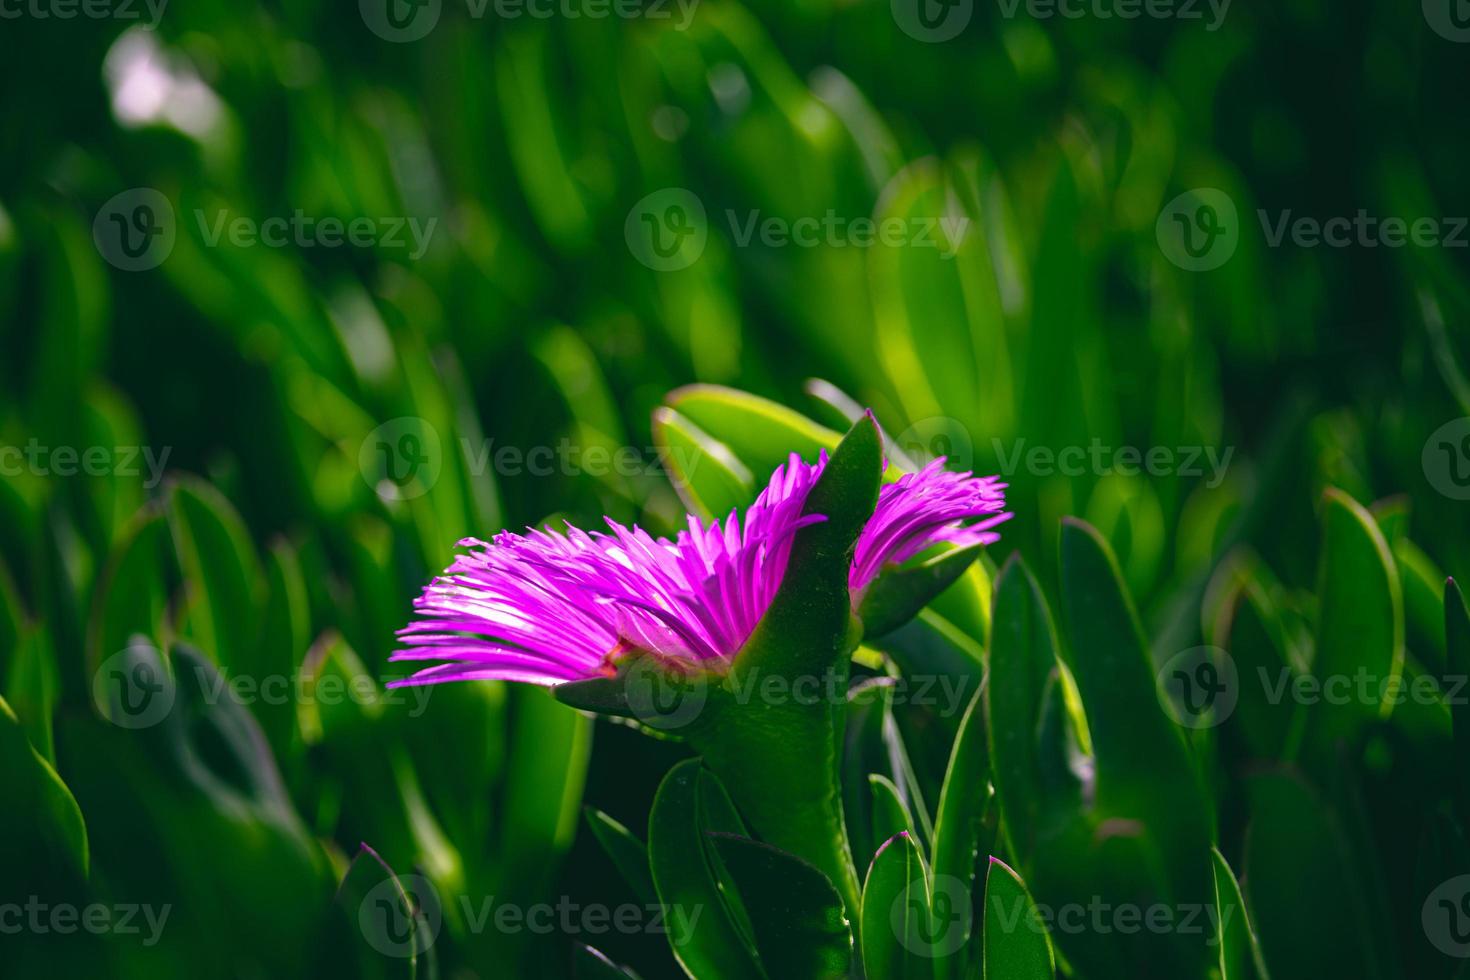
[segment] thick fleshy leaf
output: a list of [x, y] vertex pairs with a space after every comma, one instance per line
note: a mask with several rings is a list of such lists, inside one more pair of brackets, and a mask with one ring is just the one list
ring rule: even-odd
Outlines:
[[654, 439], [670, 469], [670, 478], [681, 499], [689, 510], [706, 521], [724, 518], [731, 510], [748, 506], [759, 492], [754, 475], [726, 445], [705, 433], [692, 422], [672, 409], [661, 408], [654, 411], [652, 430]]
[[150, 505], [136, 513], [122, 532], [94, 594], [88, 625], [87, 652], [89, 668], [94, 671], [105, 660], [125, 648], [133, 635], [140, 634], [159, 642], [166, 598], [164, 583], [168, 528], [163, 514]]
[[647, 903], [656, 902], [656, 893], [650, 871], [647, 845], [635, 837], [629, 829], [604, 812], [594, 807], [584, 807], [586, 822], [607, 855], [637, 897]]
[[915, 834], [913, 819], [899, 789], [890, 778], [880, 773], [872, 773], [868, 777], [871, 800], [872, 825], [871, 830], [874, 839], [887, 840], [900, 833]]
[[[1107, 900], [1120, 900], [1124, 894], [1205, 905], [1213, 889], [1208, 852], [1213, 833], [1213, 812], [1179, 727], [1166, 715], [1160, 701], [1158, 684], [1135, 612], [1110, 549], [1093, 528], [1082, 522], [1067, 518], [1061, 532], [1062, 602], [1071, 652], [1070, 663], [1086, 716], [1096, 771], [1094, 820], [1108, 828], [1093, 856], [1097, 878], [1092, 887]], [[1141, 956], [1172, 969], [1193, 970], [1214, 954], [1201, 934], [1104, 936], [1104, 945], [1115, 945], [1114, 955]], [[1068, 938], [1092, 942], [1094, 936]]]
[[372, 848], [363, 843], [353, 859], [335, 895], [317, 946], [316, 970], [322, 973], [347, 972], [372, 980], [409, 980], [425, 974], [425, 953], [431, 948], [441, 921], [434, 906], [423, 907], [424, 896], [410, 895], [402, 881]]
[[738, 892], [749, 919], [755, 945], [767, 974], [774, 980], [836, 980], [847, 976], [852, 953], [852, 940], [841, 897], [828, 878], [816, 867], [775, 847], [735, 834], [711, 831], [707, 835]]
[[1222, 602], [1221, 613], [1215, 624], [1214, 645], [1230, 654], [1238, 687], [1233, 711], [1222, 722], [1227, 735], [1238, 740], [1248, 759], [1278, 759], [1286, 745], [1293, 714], [1291, 702], [1279, 694], [1296, 681], [1297, 674], [1286, 651], [1285, 632], [1276, 609], [1262, 581], [1248, 570], [1241, 570]]
[[1404, 602], [1406, 648], [1417, 654], [1425, 665], [1437, 673], [1444, 672], [1445, 649], [1442, 586], [1445, 576], [1429, 557], [1416, 545], [1405, 537], [1390, 542], [1397, 569]]
[[[939, 803], [932, 850], [934, 881], [953, 882], [956, 894], [970, 895], [975, 888], [977, 855], [993, 843], [995, 827], [993, 821], [987, 834], [985, 827], [990, 794], [990, 763], [983, 691], [977, 691], [966, 711], [954, 744]], [[939, 976], [959, 976], [964, 964], [963, 950], [955, 950], [940, 958], [935, 970]]]
[[703, 769], [699, 759], [679, 763], [664, 777], [650, 811], [648, 852], [652, 879], [668, 920], [668, 936], [674, 956], [691, 977], [766, 977], [756, 958], [750, 929], [734, 896], [727, 896], [721, 867], [708, 850], [707, 831], [744, 832], [743, 826], [719, 781]]
[[1215, 879], [1215, 904], [1220, 954], [1221, 980], [1266, 980], [1267, 976], [1257, 937], [1249, 916], [1236, 876], [1218, 849], [1212, 849]]
[[1057, 635], [1043, 594], [1020, 555], [1012, 555], [996, 578], [990, 659], [991, 669], [987, 691], [990, 753], [998, 803], [1003, 813], [1005, 830], [1012, 851], [1028, 862], [1035, 850], [1040, 828], [1058, 819], [1049, 812], [1055, 804], [1049, 802], [1053, 789], [1043, 781], [1040, 736], [1048, 686], [1057, 674]]
[[[1335, 743], [1353, 740], [1367, 723], [1392, 711], [1390, 689], [1402, 672], [1404, 653], [1403, 601], [1393, 559], [1381, 530], [1366, 509], [1340, 490], [1329, 489], [1324, 496], [1323, 535], [1318, 592], [1319, 610], [1312, 673], [1323, 685], [1324, 696], [1345, 686], [1354, 693], [1347, 697], [1325, 696], [1309, 707], [1306, 718], [1304, 751], [1311, 757], [1328, 752]], [[1357, 690], [1359, 677], [1367, 677], [1366, 698]]]
[[20, 870], [30, 865], [54, 869], [58, 876], [86, 877], [89, 866], [89, 851], [86, 825], [76, 800], [50, 763], [32, 746], [20, 721], [8, 703], [0, 697], [0, 770], [5, 773], [7, 804], [0, 808], [0, 856], [12, 879], [31, 880]]
[[958, 580], [971, 566], [984, 548], [980, 544], [966, 548], [953, 548], [915, 564], [887, 568], [869, 585], [857, 612], [863, 623], [864, 636], [870, 639], [882, 637], [913, 619], [921, 610]]
[[242, 521], [228, 501], [211, 485], [188, 478], [172, 488], [168, 514], [176, 552], [188, 586], [188, 636], [227, 670], [250, 671], [250, 645], [255, 633], [261, 576], [257, 560]]
[[1248, 785], [1252, 812], [1245, 852], [1243, 881], [1267, 968], [1274, 977], [1328, 976], [1348, 980], [1384, 977], [1387, 964], [1379, 960], [1378, 925], [1372, 914], [1357, 869], [1361, 856], [1353, 854], [1338, 818], [1315, 792], [1296, 775], [1284, 772], [1256, 775]]
[[902, 832], [890, 838], [880, 847], [868, 871], [863, 888], [861, 935], [863, 970], [868, 980], [928, 980], [935, 975], [931, 958], [924, 955], [930, 950], [931, 912], [928, 892], [930, 878], [922, 854], [910, 833]]
[[[294, 550], [282, 541], [271, 549], [266, 568], [267, 598], [256, 639], [256, 647], [251, 660], [261, 679], [289, 679], [297, 676], [310, 641], [310, 613], [305, 582]], [[254, 710], [277, 758], [286, 759], [295, 726], [295, 718], [289, 701], [284, 699], [260, 699]]]
[[[807, 498], [805, 513], [825, 515], [824, 521], [806, 526], [796, 536], [782, 585], [749, 641], [731, 662], [726, 688], [712, 688], [699, 725], [690, 728], [688, 737], [729, 790], [759, 837], [816, 865], [833, 880], [854, 916], [858, 907], [858, 884], [846, 837], [836, 770], [846, 699], [825, 692], [846, 692], [849, 654], [855, 642], [847, 583], [853, 546], [875, 503], [882, 464], [880, 435], [872, 417], [864, 417], [843, 439]], [[793, 692], [814, 683], [817, 698], [761, 696], [760, 686], [774, 678]], [[756, 691], [754, 698], [737, 700], [731, 691]]]
[[1025, 885], [1013, 870], [998, 859], [992, 858], [988, 868], [985, 887], [984, 920], [982, 929], [983, 945], [983, 980], [1050, 980], [1054, 975], [1054, 957], [1046, 927]]
[[701, 384], [678, 388], [668, 395], [667, 404], [711, 437], [728, 446], [739, 460], [754, 473], [769, 473], [784, 462], [792, 451], [813, 460], [822, 449], [834, 450], [840, 441], [841, 433], [822, 426], [783, 405], [731, 388]]

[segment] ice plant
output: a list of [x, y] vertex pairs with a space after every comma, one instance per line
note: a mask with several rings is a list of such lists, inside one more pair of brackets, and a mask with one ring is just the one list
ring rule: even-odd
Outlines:
[[[825, 452], [814, 465], [794, 456], [776, 471], [742, 521], [738, 512], [707, 524], [694, 515], [673, 541], [607, 519], [608, 532], [588, 532], [573, 527], [500, 533], [490, 543], [471, 538], [460, 543], [466, 550], [415, 602], [416, 619], [399, 634], [406, 646], [393, 659], [446, 661], [395, 683], [408, 684], [491, 678], [551, 685], [615, 673], [617, 659], [633, 650], [693, 664], [730, 660], [744, 645], [780, 587], [796, 531], [826, 518], [804, 511], [805, 500], [828, 463]], [[874, 513], [858, 539], [847, 579], [855, 608], [879, 574], [942, 541], [967, 548], [999, 539], [991, 528], [1005, 519], [1003, 483], [947, 471], [938, 460], [881, 488]]]
[[[609, 521], [607, 531], [543, 530], [464, 542], [466, 550], [420, 597], [396, 660], [439, 662], [396, 683], [495, 678], [554, 686], [556, 697], [578, 707], [650, 720], [645, 689], [651, 677], [695, 696], [695, 717], [679, 720], [680, 734], [696, 746], [763, 839], [811, 861], [832, 879], [851, 912], [857, 908], [857, 883], [844, 827], [835, 765], [846, 702], [749, 701], [733, 694], [768, 676], [830, 678], [845, 690], [850, 655], [864, 626], [886, 631], [911, 617], [974, 559], [976, 547], [997, 539], [993, 527], [1004, 519], [1003, 483], [945, 471], [938, 462], [881, 487], [882, 439], [871, 413], [858, 422], [833, 453], [809, 464], [793, 454], [745, 513], [706, 523], [694, 516], [672, 541]], [[910, 560], [939, 545], [951, 546], [947, 553], [914, 569]]]

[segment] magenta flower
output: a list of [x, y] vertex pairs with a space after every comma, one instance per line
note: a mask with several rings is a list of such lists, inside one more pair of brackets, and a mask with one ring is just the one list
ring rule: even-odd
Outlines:
[[[634, 649], [692, 664], [730, 659], [744, 645], [779, 589], [796, 531], [825, 517], [802, 514], [806, 499], [827, 461], [826, 453], [813, 465], [792, 454], [745, 514], [705, 524], [693, 515], [673, 542], [607, 519], [609, 532], [530, 530], [524, 536], [504, 531], [489, 543], [471, 538], [459, 543], [467, 550], [415, 600], [415, 620], [398, 634], [405, 646], [392, 657], [396, 661], [441, 661], [395, 684], [491, 678], [548, 685], [614, 674], [616, 658]], [[848, 581], [856, 603], [886, 565], [903, 563], [939, 541], [967, 546], [999, 540], [991, 528], [1004, 520], [1004, 483], [944, 470], [940, 460], [881, 488], [875, 511], [858, 540]]]

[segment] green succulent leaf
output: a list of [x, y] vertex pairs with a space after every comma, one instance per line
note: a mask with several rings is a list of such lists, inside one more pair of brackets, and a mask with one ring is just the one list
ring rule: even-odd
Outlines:
[[90, 858], [86, 825], [76, 800], [53, 766], [32, 746], [20, 721], [9, 704], [0, 697], [0, 771], [6, 773], [7, 805], [0, 808], [0, 857], [11, 876], [28, 866], [41, 865], [54, 869], [58, 877], [65, 875], [83, 878], [88, 874]]
[[814, 866], [775, 847], [735, 834], [712, 831], [706, 833], [736, 888], [747, 912], [755, 944], [768, 975], [774, 980], [835, 980], [848, 976], [853, 944], [840, 895], [829, 879]]
[[249, 536], [238, 514], [220, 492], [203, 481], [183, 479], [172, 489], [168, 513], [176, 551], [189, 593], [188, 621], [191, 639], [228, 670], [250, 671], [250, 643], [256, 632], [261, 574]]
[[1404, 623], [1402, 594], [1392, 555], [1380, 528], [1366, 509], [1340, 490], [1331, 487], [1324, 496], [1324, 534], [1318, 592], [1319, 610], [1312, 673], [1328, 693], [1329, 685], [1356, 684], [1359, 676], [1369, 679], [1368, 696], [1325, 697], [1305, 710], [1303, 751], [1310, 757], [1321, 758], [1334, 744], [1354, 740], [1365, 724], [1392, 711], [1391, 689], [1402, 673], [1404, 657]]
[[410, 894], [404, 883], [372, 848], [364, 844], [354, 857], [334, 897], [322, 938], [318, 941], [317, 968], [326, 974], [350, 971], [355, 976], [379, 980], [412, 980], [419, 975], [432, 976], [432, 971], [425, 971], [427, 951], [432, 947], [438, 925], [418, 904], [424, 897]]
[[916, 834], [913, 819], [899, 789], [890, 778], [880, 773], [873, 773], [868, 776], [868, 780], [871, 798], [872, 832], [874, 839], [887, 840], [900, 833]]
[[1386, 965], [1380, 957], [1378, 927], [1358, 872], [1359, 856], [1354, 854], [1338, 818], [1319, 795], [1299, 777], [1286, 771], [1258, 774], [1248, 784], [1251, 814], [1244, 860], [1245, 895], [1254, 920], [1266, 967], [1275, 978], [1318, 975], [1351, 980], [1384, 976]]
[[[875, 505], [882, 463], [881, 441], [875, 421], [865, 416], [842, 440], [807, 497], [804, 514], [820, 514], [827, 518], [797, 532], [781, 587], [747, 644], [732, 660], [726, 688], [712, 689], [699, 723], [688, 728], [688, 738], [727, 787], [759, 837], [812, 863], [833, 880], [853, 916], [858, 908], [858, 885], [846, 836], [838, 780], [838, 743], [844, 729], [845, 699], [834, 696], [765, 698], [759, 695], [761, 683], [776, 677], [794, 693], [803, 682], [815, 684], [817, 692], [846, 691], [849, 653], [855, 643], [847, 582], [853, 547]], [[753, 698], [736, 699], [730, 691], [756, 691]]]
[[725, 444], [710, 436], [673, 409], [659, 408], [653, 414], [653, 434], [655, 443], [663, 453], [675, 489], [688, 509], [705, 520], [722, 519], [733, 509], [746, 507], [753, 502], [758, 492], [756, 477]]
[[1020, 555], [1013, 555], [1003, 566], [996, 580], [990, 657], [991, 671], [986, 691], [989, 744], [993, 779], [1011, 850], [1027, 861], [1036, 850], [1040, 828], [1058, 823], [1067, 807], [1066, 799], [1053, 800], [1055, 789], [1043, 780], [1043, 753], [1040, 741], [1047, 691], [1057, 674], [1057, 636], [1044, 595]]
[[676, 389], [667, 396], [668, 405], [702, 431], [730, 448], [736, 456], [760, 481], [785, 462], [793, 452], [813, 461], [821, 450], [834, 451], [841, 439], [841, 434], [818, 424], [791, 409], [772, 401], [735, 389], [712, 385], [697, 384]]
[[[974, 890], [977, 858], [983, 847], [988, 850], [994, 839], [994, 823], [986, 830], [990, 793], [990, 762], [983, 691], [977, 691], [966, 711], [953, 747], [940, 800], [933, 841], [933, 873], [935, 882], [951, 882], [955, 894], [969, 895]], [[962, 948], [939, 958], [936, 970], [938, 976], [959, 976], [964, 963], [964, 952]]]
[[865, 637], [872, 639], [885, 636], [914, 618], [920, 611], [957, 581], [972, 565], [983, 550], [982, 544], [965, 548], [952, 548], [919, 563], [885, 568], [868, 587], [859, 606], [858, 615], [862, 621]]
[[863, 890], [861, 934], [863, 970], [868, 980], [928, 980], [935, 975], [932, 960], [923, 955], [929, 948], [931, 909], [929, 899], [930, 876], [921, 851], [910, 833], [901, 832], [886, 841], [879, 849], [868, 871]]
[[697, 758], [680, 763], [667, 773], [654, 799], [649, 820], [648, 854], [652, 880], [669, 922], [669, 940], [675, 958], [691, 977], [763, 978], [767, 976], [755, 955], [752, 935], [737, 896], [727, 886], [722, 867], [711, 852], [706, 833], [716, 831], [744, 834], [744, 827], [720, 782], [704, 769]]
[[1220, 954], [1220, 967], [1222, 980], [1264, 980], [1268, 978], [1257, 938], [1237, 878], [1218, 849], [1212, 849], [1215, 879], [1215, 904]]
[[647, 846], [635, 837], [629, 829], [604, 812], [594, 807], [584, 807], [586, 822], [610, 859], [638, 898], [647, 903], [656, 902], [656, 892], [650, 872]]
[[1054, 956], [1047, 931], [1029, 892], [1016, 872], [999, 860], [992, 857], [986, 876], [983, 930], [983, 980], [1051, 980], [1055, 973]]

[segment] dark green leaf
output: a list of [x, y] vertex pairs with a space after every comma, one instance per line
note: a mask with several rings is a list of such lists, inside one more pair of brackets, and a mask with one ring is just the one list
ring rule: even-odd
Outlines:
[[771, 980], [833, 980], [847, 976], [853, 943], [838, 891], [818, 869], [795, 856], [771, 846], [734, 834], [712, 831], [707, 834], [734, 884], [748, 915], [757, 950]]
[[1046, 928], [1026, 887], [1013, 870], [997, 859], [991, 858], [985, 888], [985, 913], [983, 927], [983, 977], [987, 980], [1050, 980], [1054, 975], [1054, 959]]
[[862, 957], [865, 976], [871, 980], [927, 980], [935, 975], [931, 955], [932, 927], [929, 897], [929, 875], [923, 856], [911, 835], [904, 831], [887, 840], [879, 849], [870, 867], [864, 884], [861, 929]]
[[584, 814], [588, 825], [610, 859], [638, 898], [645, 903], [656, 902], [656, 893], [649, 868], [648, 850], [645, 844], [636, 838], [625, 826], [597, 808], [589, 806], [584, 808]]

